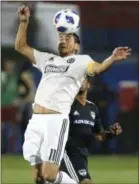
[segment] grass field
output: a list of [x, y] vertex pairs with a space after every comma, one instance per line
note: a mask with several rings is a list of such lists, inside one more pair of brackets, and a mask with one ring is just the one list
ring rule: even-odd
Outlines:
[[[89, 158], [89, 165], [90, 173], [92, 177], [95, 184], [137, 184], [138, 182], [138, 160], [137, 156], [94, 156]], [[2, 184], [33, 184], [32, 180], [30, 167], [27, 162], [25, 162], [21, 156], [16, 156], [4, 155], [6, 156], [2, 156]]]

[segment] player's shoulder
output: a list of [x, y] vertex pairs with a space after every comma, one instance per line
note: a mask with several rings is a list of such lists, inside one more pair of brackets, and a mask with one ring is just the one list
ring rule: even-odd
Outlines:
[[87, 100], [85, 101], [89, 104], [96, 105], [94, 102]]
[[97, 105], [95, 103], [88, 100], [86, 100], [87, 104], [93, 107], [96, 107], [97, 109]]
[[91, 56], [90, 56], [86, 54], [79, 54], [74, 56], [77, 58], [90, 59], [91, 59]]
[[75, 56], [80, 57], [89, 57], [87, 56], [91, 57], [87, 54], [75, 54]]
[[54, 54], [50, 52], [51, 53], [44, 51], [40, 51], [36, 49], [33, 49], [34, 54], [37, 58], [37, 56], [40, 57], [47, 57], [45, 56], [49, 57], [47, 56], [51, 57], [54, 56], [52, 57], [56, 56], [58, 56]]
[[94, 103], [90, 101], [86, 100], [87, 103], [92, 110], [96, 112], [99, 112], [99, 110], [98, 106]]
[[84, 54], [82, 55], [76, 55], [76, 60], [77, 60], [85, 64], [85, 65], [92, 61], [92, 58], [88, 55]]

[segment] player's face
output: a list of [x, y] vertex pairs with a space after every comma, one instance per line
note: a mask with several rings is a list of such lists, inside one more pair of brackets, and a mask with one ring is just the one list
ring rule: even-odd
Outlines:
[[90, 84], [88, 80], [89, 79], [85, 79], [83, 82], [83, 83], [80, 89], [80, 92], [84, 92], [88, 90], [90, 86]]
[[61, 56], [66, 56], [74, 54], [79, 50], [79, 46], [75, 41], [74, 36], [71, 34], [60, 34], [59, 36], [58, 49]]

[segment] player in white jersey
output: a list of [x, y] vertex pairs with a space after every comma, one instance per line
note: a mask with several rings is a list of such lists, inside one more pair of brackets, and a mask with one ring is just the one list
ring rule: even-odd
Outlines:
[[[80, 45], [79, 39], [76, 34], [60, 34], [58, 44], [59, 56], [45, 52], [40, 52], [30, 47], [27, 43], [27, 29], [29, 21], [30, 13], [28, 7], [22, 6], [19, 10], [20, 23], [15, 43], [15, 49], [20, 53], [29, 58], [33, 65], [37, 67], [42, 73], [42, 77], [36, 93], [35, 99], [33, 107], [33, 114], [31, 120], [30, 120], [25, 133], [25, 141], [23, 147], [23, 152], [24, 158], [30, 162], [34, 169], [35, 177], [36, 177], [39, 168], [41, 168], [41, 175], [43, 179], [43, 183], [46, 181], [54, 183], [77, 183], [69, 177], [66, 173], [59, 171], [59, 166], [64, 153], [65, 145], [67, 140], [69, 127], [69, 121], [68, 116], [70, 109], [75, 97], [79, 90], [81, 86], [84, 79], [85, 75], [93, 75], [101, 73], [107, 69], [117, 60], [125, 59], [130, 53], [130, 49], [127, 47], [119, 47], [115, 49], [110, 57], [100, 64], [94, 61], [87, 55], [75, 55], [79, 49]], [[36, 183], [40, 183], [39, 179]]]

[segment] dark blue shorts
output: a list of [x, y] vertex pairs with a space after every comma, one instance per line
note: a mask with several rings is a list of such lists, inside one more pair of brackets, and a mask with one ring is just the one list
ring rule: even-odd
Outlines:
[[88, 171], [88, 161], [87, 156], [81, 155], [82, 154], [77, 154], [69, 155], [65, 152], [64, 156], [61, 163], [60, 170], [64, 171], [69, 174], [71, 178], [72, 178], [78, 182], [80, 182], [84, 180], [85, 179], [91, 179], [90, 175]]

